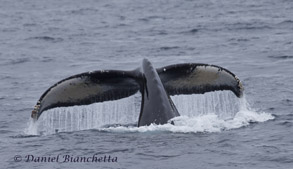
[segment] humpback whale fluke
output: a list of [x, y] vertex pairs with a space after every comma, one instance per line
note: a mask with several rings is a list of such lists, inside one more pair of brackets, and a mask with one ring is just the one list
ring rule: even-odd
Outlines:
[[46, 91], [40, 98], [30, 116], [36, 121], [44, 111], [50, 109], [58, 107], [65, 107], [77, 105], [88, 105], [93, 103], [121, 99], [133, 95], [139, 91], [142, 96], [141, 110], [138, 121], [138, 126], [149, 125], [153, 123], [158, 124], [165, 124], [172, 118], [180, 115], [175, 106], [170, 96], [182, 94], [202, 94], [206, 92], [221, 90], [230, 90], [238, 97], [242, 97], [243, 93], [243, 88], [239, 79], [230, 71], [221, 67], [213, 65], [192, 63], [172, 65], [157, 69], [154, 68], [150, 61], [144, 59], [142, 63], [142, 67], [132, 71], [102, 70], [78, 74], [67, 78], [55, 84]]

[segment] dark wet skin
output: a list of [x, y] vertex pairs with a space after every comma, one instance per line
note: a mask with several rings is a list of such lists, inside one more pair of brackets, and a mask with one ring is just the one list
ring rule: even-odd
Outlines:
[[241, 97], [243, 92], [243, 88], [239, 79], [232, 73], [228, 70], [218, 66], [213, 65], [192, 63], [172, 65], [157, 69], [153, 67], [150, 61], [144, 59], [142, 63], [142, 68], [131, 71], [107, 70], [100, 70], [78, 74], [62, 80], [51, 87], [42, 95], [32, 112], [31, 117], [36, 121], [44, 111], [50, 109], [58, 107], [66, 107], [78, 105], [88, 105], [93, 103], [119, 99], [131, 96], [138, 92], [142, 93], [142, 99], [140, 115], [138, 121], [138, 126], [143, 126], [153, 124], [165, 124], [171, 119], [180, 115], [175, 106], [170, 96], [182, 94], [202, 94], [206, 92], [221, 90], [231, 90], [237, 97]]

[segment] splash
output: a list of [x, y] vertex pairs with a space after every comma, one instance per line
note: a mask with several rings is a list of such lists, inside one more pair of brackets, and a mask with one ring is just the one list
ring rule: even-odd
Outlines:
[[156, 125], [154, 124], [149, 126], [135, 127], [127, 127], [123, 126], [117, 127], [101, 128], [100, 131], [121, 132], [156, 132], [160, 131], [163, 132], [186, 133], [209, 132], [220, 132], [224, 130], [227, 130], [239, 128], [247, 126], [253, 122], [263, 122], [274, 119], [273, 115], [263, 112], [257, 112], [251, 108], [247, 101], [245, 97], [238, 99], [232, 92], [228, 92], [213, 92], [202, 95], [187, 95], [173, 96], [172, 99], [177, 108], [181, 115], [181, 116], [171, 119], [175, 125], [170, 124], [160, 125]]
[[185, 133], [208, 132], [219, 132], [225, 130], [238, 128], [249, 125], [252, 122], [263, 122], [274, 118], [271, 114], [253, 111], [247, 102], [245, 97], [239, 99], [231, 91], [222, 91], [220, 92], [212, 92], [201, 95], [186, 95], [172, 96], [172, 99], [178, 110], [181, 115], [171, 120], [174, 121], [175, 125], [170, 124], [136, 127], [137, 121], [139, 116], [141, 97], [139, 93], [129, 97], [115, 101], [110, 101], [101, 103], [97, 103], [87, 106], [76, 106], [65, 108], [57, 108], [44, 112], [37, 122], [29, 121], [28, 127], [24, 133], [31, 135], [46, 134], [52, 134], [58, 132], [65, 132], [92, 129], [97, 129], [101, 131], [120, 132], [156, 132], [160, 131]]

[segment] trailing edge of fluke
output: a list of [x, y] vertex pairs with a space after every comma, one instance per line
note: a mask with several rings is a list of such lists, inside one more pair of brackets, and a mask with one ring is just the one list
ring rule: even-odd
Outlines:
[[170, 65], [162, 68], [155, 69], [151, 63], [145, 58], [142, 62], [142, 67], [136, 69], [132, 71], [106, 70], [101, 70], [83, 73], [72, 76], [60, 81], [52, 86], [42, 95], [32, 111], [31, 117], [36, 121], [44, 111], [50, 109], [58, 107], [65, 107], [77, 105], [88, 105], [93, 103], [121, 99], [132, 95], [140, 91], [142, 98], [141, 109], [138, 121], [138, 126], [154, 124], [165, 124], [172, 118], [180, 115], [175, 106], [170, 96], [184, 94], [202, 94], [206, 92], [221, 90], [230, 90], [238, 97], [242, 97], [243, 93], [243, 88], [241, 82], [233, 73], [226, 69], [218, 66], [213, 65], [192, 63]]

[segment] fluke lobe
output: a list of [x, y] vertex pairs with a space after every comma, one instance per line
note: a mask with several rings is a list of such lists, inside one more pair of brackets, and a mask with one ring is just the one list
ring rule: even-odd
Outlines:
[[44, 111], [50, 109], [58, 107], [66, 107], [78, 105], [88, 105], [94, 103], [121, 99], [133, 95], [139, 91], [142, 97], [141, 108], [138, 122], [138, 126], [154, 124], [165, 124], [171, 119], [180, 115], [175, 106], [170, 96], [184, 94], [202, 94], [206, 92], [221, 90], [230, 90], [238, 97], [242, 97], [243, 93], [243, 88], [241, 82], [233, 73], [226, 69], [218, 66], [213, 65], [192, 63], [170, 65], [162, 68], [155, 69], [149, 60], [143, 59], [141, 67], [131, 71], [107, 70], [102, 70], [78, 74], [67, 78], [55, 84], [46, 91], [42, 95], [32, 111], [31, 117], [36, 121]]

